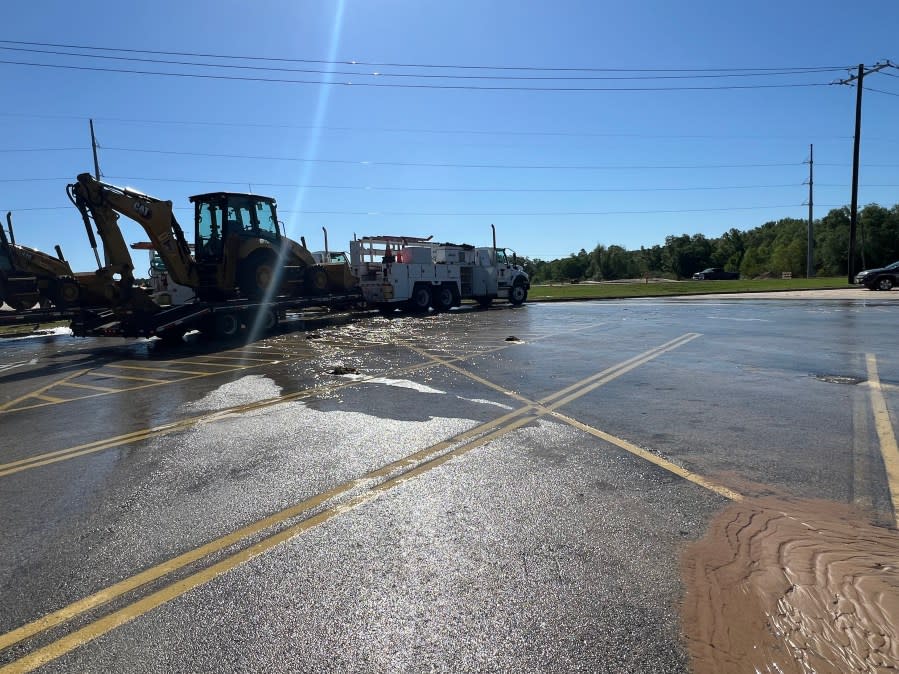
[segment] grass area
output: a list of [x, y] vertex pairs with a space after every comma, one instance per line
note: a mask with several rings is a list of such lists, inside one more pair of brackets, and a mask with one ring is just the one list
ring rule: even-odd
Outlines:
[[595, 299], [662, 296], [719, 293], [743, 293], [797, 290], [836, 289], [852, 287], [843, 276], [832, 278], [742, 280], [730, 281], [662, 281], [645, 283], [641, 281], [614, 283], [588, 284], [573, 284], [542, 286], [532, 286], [527, 297], [531, 300], [550, 299]]
[[28, 336], [40, 330], [46, 330], [61, 327], [68, 327], [71, 321], [58, 321], [49, 323], [35, 324], [31, 323], [25, 324], [19, 324], [7, 326], [0, 326], [0, 338], [5, 337]]

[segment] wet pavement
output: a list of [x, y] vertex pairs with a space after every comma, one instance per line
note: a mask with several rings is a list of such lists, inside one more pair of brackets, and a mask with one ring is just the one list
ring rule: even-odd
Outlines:
[[539, 304], [416, 317], [343, 319], [244, 343], [208, 344], [196, 339], [172, 349], [147, 341], [53, 337], [0, 342], [0, 529], [0, 671], [97, 671], [495, 671], [686, 672], [692, 668], [681, 616], [681, 554], [735, 498], [752, 495], [828, 500], [863, 508], [883, 532], [895, 525], [889, 473], [895, 442], [890, 414], [899, 406], [899, 366], [893, 348], [899, 293], [871, 293], [860, 298], [790, 300], [712, 298]]

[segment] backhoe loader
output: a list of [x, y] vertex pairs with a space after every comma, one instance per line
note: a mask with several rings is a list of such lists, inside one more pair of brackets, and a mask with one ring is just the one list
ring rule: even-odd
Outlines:
[[324, 295], [331, 292], [346, 292], [357, 285], [347, 264], [317, 264], [306, 247], [284, 236], [277, 218], [276, 203], [272, 198], [250, 194], [215, 192], [189, 197], [194, 206], [195, 234], [193, 255], [182, 228], [174, 216], [172, 202], [155, 198], [132, 189], [105, 184], [86, 173], [77, 176], [77, 182], [69, 186], [69, 193], [85, 220], [92, 219], [104, 242], [122, 238], [117, 222], [120, 214], [135, 221], [143, 227], [175, 283], [193, 288], [201, 301], [217, 301], [240, 297], [254, 299]]
[[59, 285], [64, 279], [72, 277], [72, 270], [63, 257], [59, 246], [56, 247], [57, 257], [16, 243], [13, 229], [11, 212], [7, 212], [8, 235], [0, 225], [0, 303], [4, 302], [16, 310], [26, 310], [38, 304], [49, 304], [54, 293], [59, 291]]

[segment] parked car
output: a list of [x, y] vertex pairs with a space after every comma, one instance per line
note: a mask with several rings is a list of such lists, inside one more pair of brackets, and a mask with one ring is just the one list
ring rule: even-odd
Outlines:
[[861, 271], [855, 277], [855, 283], [866, 287], [870, 290], [883, 290], [887, 291], [899, 284], [899, 260], [885, 267]]
[[708, 268], [692, 275], [693, 280], [738, 280], [740, 277], [739, 273], [726, 271], [722, 268]]

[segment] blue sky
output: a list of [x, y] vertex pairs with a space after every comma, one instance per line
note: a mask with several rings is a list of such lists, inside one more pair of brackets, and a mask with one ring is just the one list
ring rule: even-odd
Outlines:
[[[843, 85], [661, 91], [657, 88], [826, 84], [847, 75], [846, 70], [746, 77], [694, 77], [799, 67], [845, 67], [899, 57], [893, 50], [899, 5], [888, 3], [862, 12], [837, 1], [685, 2], [439, 2], [400, 0], [109, 3], [36, 1], [5, 5], [0, 61], [66, 65], [61, 68], [0, 63], [3, 97], [0, 109], [0, 209], [13, 211], [17, 241], [49, 251], [57, 242], [78, 271], [95, 267], [79, 216], [65, 196], [65, 184], [92, 167], [87, 119], [94, 118], [105, 180], [174, 201], [181, 224], [193, 232], [187, 196], [214, 190], [252, 191], [276, 197], [289, 234], [318, 250], [326, 226], [331, 248], [345, 248], [352, 235], [405, 234], [484, 245], [494, 223], [501, 243], [533, 258], [552, 259], [601, 243], [636, 248], [661, 243], [671, 233], [718, 235], [734, 226], [744, 230], [781, 217], [807, 217], [808, 144], [815, 144], [816, 217], [849, 202], [855, 90]], [[894, 124], [899, 107], [899, 68], [866, 77], [859, 203], [899, 203], [899, 135]], [[93, 71], [79, 68], [122, 69], [305, 81], [289, 83]], [[251, 66], [270, 70], [247, 70], [116, 60], [110, 56]], [[254, 61], [142, 53], [148, 50], [259, 57]], [[125, 52], [35, 46], [26, 42], [140, 50]], [[122, 220], [128, 242], [146, 239], [137, 226]], [[411, 68], [413, 64], [507, 68]], [[351, 66], [346, 61], [396, 65]], [[596, 90], [641, 87], [651, 91]], [[299, 59], [330, 64], [260, 59]], [[143, 252], [134, 255], [140, 273]]]

